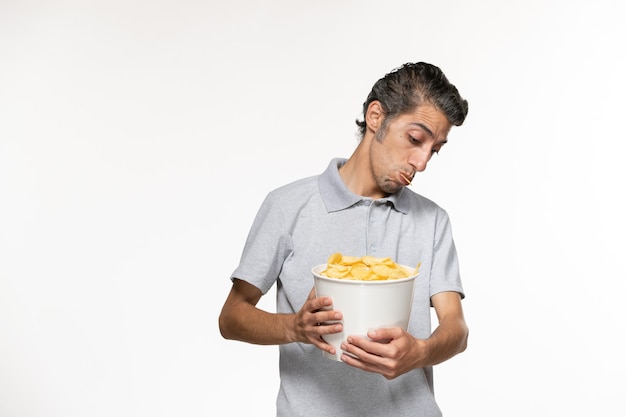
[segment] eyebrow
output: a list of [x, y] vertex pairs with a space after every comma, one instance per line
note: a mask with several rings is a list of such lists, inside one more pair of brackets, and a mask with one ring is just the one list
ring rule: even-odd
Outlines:
[[[411, 122], [410, 125], [416, 126], [420, 128], [426, 132], [429, 136], [434, 138], [434, 134], [427, 126], [422, 123], [418, 122]], [[448, 142], [448, 140], [449, 139], [445, 138], [440, 142], [438, 143], [444, 144]]]
[[419, 127], [425, 131], [432, 137], [434, 137], [434, 135], [433, 133], [428, 127], [421, 123], [417, 122], [411, 122], [410, 125], [413, 125]]

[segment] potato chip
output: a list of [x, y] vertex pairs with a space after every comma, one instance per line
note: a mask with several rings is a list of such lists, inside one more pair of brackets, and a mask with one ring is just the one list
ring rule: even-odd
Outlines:
[[342, 256], [339, 261], [341, 264], [346, 265], [353, 265], [358, 263], [362, 263], [361, 260], [361, 258], [354, 256]]
[[326, 272], [329, 277], [338, 278], [342, 278], [349, 274], [351, 270], [352, 269], [348, 266], [337, 264], [332, 264], [334, 265], [330, 265], [327, 269]]
[[[370, 256], [357, 257], [355, 256], [344, 256], [339, 251], [329, 256], [327, 263], [327, 268], [320, 274], [333, 278], [369, 281], [395, 279], [405, 278], [411, 276], [412, 272], [400, 265], [395, 263], [392, 259], [388, 257], [382, 258]], [[414, 273], [418, 273], [421, 262], [419, 262]]]
[[353, 265], [350, 272], [352, 277], [354, 277], [354, 279], [361, 280], [366, 280], [368, 276], [371, 272], [369, 267], [366, 265], [361, 263], [357, 265]]
[[391, 259], [392, 258], [379, 258], [371, 256], [363, 256], [361, 261], [367, 265], [384, 264], [390, 265], [394, 263]]
[[378, 279], [386, 279], [390, 277], [391, 275], [392, 267], [391, 269], [388, 265], [380, 263], [382, 264], [375, 264], [371, 266], [371, 269], [374, 274], [377, 275]]
[[328, 261], [327, 261], [329, 265], [336, 264], [341, 264], [342, 260], [342, 254], [338, 252], [333, 254], [328, 258]]

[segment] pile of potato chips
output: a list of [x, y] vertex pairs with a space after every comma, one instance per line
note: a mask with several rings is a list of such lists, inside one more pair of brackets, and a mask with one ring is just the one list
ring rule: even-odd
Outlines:
[[415, 273], [396, 263], [389, 257], [383, 258], [379, 258], [371, 256], [355, 257], [357, 256], [345, 256], [337, 252], [328, 257], [327, 268], [319, 274], [332, 278], [370, 281], [381, 280], [388, 280], [404, 278], [411, 276], [418, 273], [421, 262], [416, 266]]

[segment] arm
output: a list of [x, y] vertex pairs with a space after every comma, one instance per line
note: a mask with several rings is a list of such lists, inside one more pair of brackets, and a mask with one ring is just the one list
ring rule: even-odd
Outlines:
[[427, 353], [423, 360], [425, 364], [420, 367], [435, 365], [445, 361], [465, 350], [467, 346], [469, 331], [465, 321], [461, 303], [461, 298], [459, 294], [455, 292], [443, 292], [434, 295], [431, 299], [434, 308], [438, 317], [439, 325], [428, 339], [426, 339], [426, 349]]
[[335, 349], [321, 338], [322, 334], [338, 333], [342, 330], [341, 324], [323, 325], [317, 323], [341, 319], [341, 313], [331, 310], [320, 310], [332, 304], [329, 297], [316, 298], [314, 289], [312, 289], [307, 300], [300, 310], [294, 314], [285, 314], [271, 313], [257, 308], [256, 305], [262, 296], [261, 291], [256, 287], [243, 280], [235, 279], [232, 287], [219, 316], [219, 327], [223, 338], [263, 345], [272, 345], [299, 342], [312, 344], [334, 355]]
[[444, 292], [434, 295], [431, 299], [439, 321], [439, 325], [428, 339], [418, 339], [398, 327], [378, 330], [369, 332], [368, 336], [372, 341], [356, 337], [348, 337], [348, 342], [341, 348], [355, 355], [360, 359], [353, 358], [348, 355], [343, 355], [342, 360], [350, 365], [363, 370], [382, 374], [388, 379], [392, 379], [413, 369], [436, 365], [460, 353], [466, 349], [469, 332], [463, 314], [460, 295], [455, 292]]

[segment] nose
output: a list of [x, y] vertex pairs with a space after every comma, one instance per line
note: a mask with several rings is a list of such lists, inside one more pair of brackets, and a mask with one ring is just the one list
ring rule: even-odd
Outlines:
[[416, 172], [423, 172], [426, 168], [429, 161], [432, 155], [429, 151], [420, 150], [416, 150], [411, 156], [409, 163], [414, 167]]

